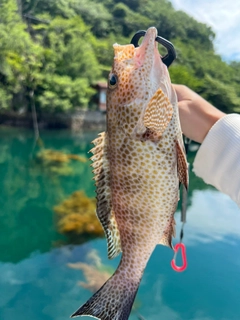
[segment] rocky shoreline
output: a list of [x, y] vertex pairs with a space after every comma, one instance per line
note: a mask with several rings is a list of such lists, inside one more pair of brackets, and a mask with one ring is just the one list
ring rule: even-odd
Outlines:
[[[104, 130], [106, 122], [106, 114], [100, 111], [95, 111], [83, 110], [75, 113], [69, 114], [44, 114], [38, 115], [38, 127], [44, 129], [70, 129], [74, 131], [79, 131], [83, 129], [96, 130]], [[21, 114], [13, 112], [9, 113], [0, 112], [0, 125], [18, 127], [33, 128], [33, 121], [32, 114]]]

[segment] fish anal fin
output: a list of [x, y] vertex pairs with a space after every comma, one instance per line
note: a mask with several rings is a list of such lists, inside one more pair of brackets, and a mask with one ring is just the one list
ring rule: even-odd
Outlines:
[[115, 258], [122, 250], [121, 248], [121, 244], [120, 235], [116, 220], [115, 221], [115, 216], [112, 210], [111, 213], [110, 222], [109, 224], [107, 237], [108, 251], [108, 258], [111, 259]]
[[166, 95], [163, 92], [160, 88], [159, 88], [149, 102], [145, 111], [144, 118], [144, 126], [148, 129], [152, 131], [157, 134], [158, 138], [160, 138], [164, 132], [170, 122], [172, 118], [173, 112], [173, 107]]
[[178, 140], [176, 143], [177, 155], [177, 169], [179, 181], [185, 186], [186, 190], [188, 190], [189, 177], [188, 176], [188, 165], [187, 161], [186, 156], [183, 145], [181, 147], [181, 145]]
[[161, 239], [160, 240], [159, 244], [167, 246], [173, 249], [172, 242], [172, 237], [175, 237], [175, 221], [173, 216], [170, 223], [168, 226], [164, 232], [164, 233]]
[[110, 170], [109, 163], [107, 155], [108, 149], [108, 141], [107, 134], [104, 132], [99, 134], [99, 137], [92, 142], [96, 146], [89, 151], [94, 155], [90, 158], [93, 162], [92, 164], [96, 188], [97, 198], [97, 215], [102, 226], [104, 230], [107, 240], [108, 254], [108, 258], [111, 259], [117, 256], [121, 251], [121, 247], [120, 236], [117, 224], [114, 213], [112, 209], [111, 197], [110, 178]]

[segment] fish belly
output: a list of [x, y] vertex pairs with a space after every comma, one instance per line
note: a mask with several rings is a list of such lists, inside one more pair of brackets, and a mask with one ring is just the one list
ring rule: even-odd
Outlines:
[[131, 250], [132, 254], [136, 250], [136, 256], [144, 250], [149, 253], [160, 241], [165, 231], [172, 219], [178, 199], [178, 179], [177, 174], [176, 155], [172, 147], [172, 152], [167, 152], [166, 148], [162, 148], [157, 144], [150, 141], [135, 141], [124, 138], [118, 148], [112, 148], [111, 160], [110, 164], [111, 168], [111, 172], [112, 204], [120, 233], [121, 241], [122, 251]]

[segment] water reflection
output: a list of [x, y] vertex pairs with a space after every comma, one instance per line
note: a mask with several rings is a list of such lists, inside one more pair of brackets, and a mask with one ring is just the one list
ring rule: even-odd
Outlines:
[[[2, 230], [0, 234], [0, 261], [18, 261], [27, 256], [35, 250], [48, 251], [54, 243], [64, 240], [57, 232], [55, 226], [55, 218], [52, 208], [66, 198], [76, 190], [83, 189], [88, 196], [95, 196], [91, 170], [89, 163], [71, 162], [71, 168], [74, 173], [69, 176], [63, 176], [51, 171], [43, 170], [35, 160], [32, 154], [32, 148], [34, 140], [33, 133], [27, 130], [20, 131], [17, 129], [0, 129], [0, 191], [0, 218]], [[83, 134], [79, 137], [71, 136], [70, 132], [64, 131], [59, 132], [55, 131], [44, 131], [41, 136], [46, 148], [63, 151], [74, 154], [82, 154], [87, 158], [93, 135], [96, 136], [96, 133]], [[39, 150], [38, 148], [35, 151], [36, 155]]]
[[204, 192], [194, 189], [191, 201], [192, 205], [188, 208], [187, 217], [187, 224], [185, 230], [185, 243], [189, 246], [195, 245], [199, 243], [209, 243], [219, 241], [229, 242], [233, 244], [239, 243], [240, 235], [240, 211], [237, 205], [227, 196], [215, 190], [205, 190]]
[[[138, 307], [131, 315], [130, 320], [138, 320], [137, 313], [142, 314], [146, 320], [183, 320], [187, 319], [202, 320], [224, 320], [228, 319], [237, 320], [240, 315], [238, 305], [239, 293], [236, 284], [240, 279], [238, 269], [234, 264], [235, 255], [229, 255], [227, 265], [222, 260], [222, 256], [217, 259], [218, 253], [232, 248], [230, 244], [221, 244], [222, 250], [215, 246], [208, 253], [208, 244], [188, 248], [189, 262], [189, 269], [184, 274], [178, 274], [172, 271], [170, 267], [171, 250], [159, 246], [152, 255], [145, 272], [137, 297]], [[0, 320], [13, 319], [18, 313], [18, 320], [29, 319], [40, 320], [67, 319], [72, 312], [92, 294], [87, 290], [78, 285], [78, 281], [85, 281], [84, 275], [78, 270], [68, 268], [68, 263], [87, 262], [88, 253], [94, 249], [100, 252], [103, 264], [109, 265], [115, 270], [119, 259], [112, 261], [107, 260], [105, 240], [95, 240], [81, 246], [66, 246], [41, 254], [36, 252], [30, 257], [16, 264], [8, 263], [0, 263], [0, 286], [5, 295], [0, 295]]]
[[[109, 265], [114, 271], [120, 258], [111, 261], [107, 259], [105, 239], [90, 241], [80, 246], [65, 246], [53, 249], [58, 242], [66, 239], [57, 234], [53, 207], [71, 195], [74, 191], [84, 189], [89, 198], [95, 196], [91, 170], [88, 163], [71, 163], [75, 175], [67, 176], [57, 176], [42, 172], [40, 168], [33, 164], [30, 157], [33, 143], [33, 135], [31, 131], [7, 130], [0, 129], [0, 224], [0, 289], [5, 293], [0, 295], [0, 320], [14, 319], [17, 313], [18, 320], [29, 319], [39, 320], [68, 319], [70, 314], [91, 295], [89, 291], [77, 285], [79, 281], [85, 281], [83, 273], [66, 265], [70, 263], [87, 263], [87, 255], [93, 248], [98, 251], [104, 265]], [[168, 248], [159, 245], [154, 252], [147, 266], [137, 297], [138, 309], [132, 313], [130, 320], [137, 320], [137, 311], [147, 320], [240, 320], [238, 283], [240, 282], [240, 258], [237, 254], [240, 246], [240, 209], [227, 197], [206, 184], [191, 173], [190, 180], [190, 196], [187, 215], [187, 223], [184, 229], [184, 242], [187, 246], [188, 266], [186, 272], [179, 274], [173, 271], [169, 265], [174, 253]], [[88, 151], [91, 147], [90, 142], [95, 138], [96, 133], [83, 133], [79, 135], [72, 135], [68, 132], [43, 131], [42, 136], [46, 148], [89, 156]], [[177, 237], [175, 242], [179, 240], [180, 216], [179, 210], [176, 215], [177, 227]], [[194, 158], [194, 153], [190, 153], [190, 161]]]

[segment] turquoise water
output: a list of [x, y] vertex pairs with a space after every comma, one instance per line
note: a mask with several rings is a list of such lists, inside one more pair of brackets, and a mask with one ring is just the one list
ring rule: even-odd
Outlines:
[[[34, 141], [32, 131], [17, 129], [0, 128], [0, 303], [0, 320], [14, 319], [21, 320], [60, 320], [69, 319], [69, 315], [92, 294], [77, 283], [85, 280], [82, 271], [69, 268], [67, 264], [75, 262], [88, 262], [88, 253], [95, 250], [101, 258], [103, 264], [115, 268], [119, 260], [108, 261], [106, 255], [106, 244], [104, 239], [96, 239], [77, 245], [67, 243], [67, 239], [58, 233], [56, 227], [56, 218], [52, 208], [75, 191], [83, 188], [88, 196], [94, 196], [94, 188], [89, 163], [71, 162], [73, 174], [65, 176], [50, 173], [37, 164], [32, 150]], [[184, 273], [177, 273], [172, 270], [170, 264], [173, 254], [169, 248], [158, 246], [154, 252], [147, 266], [137, 297], [136, 307], [130, 316], [130, 320], [137, 319], [139, 313], [147, 320], [240, 320], [239, 294], [240, 272], [240, 213], [236, 204], [227, 196], [216, 191], [191, 174], [190, 196], [184, 242], [187, 248], [188, 268]], [[87, 152], [91, 147], [90, 142], [95, 137], [96, 133], [73, 134], [67, 131], [42, 131], [41, 136], [45, 147], [72, 153], [88, 156]], [[179, 212], [176, 213], [177, 233], [176, 243], [179, 237], [180, 223]], [[195, 156], [190, 154], [191, 159]]]

